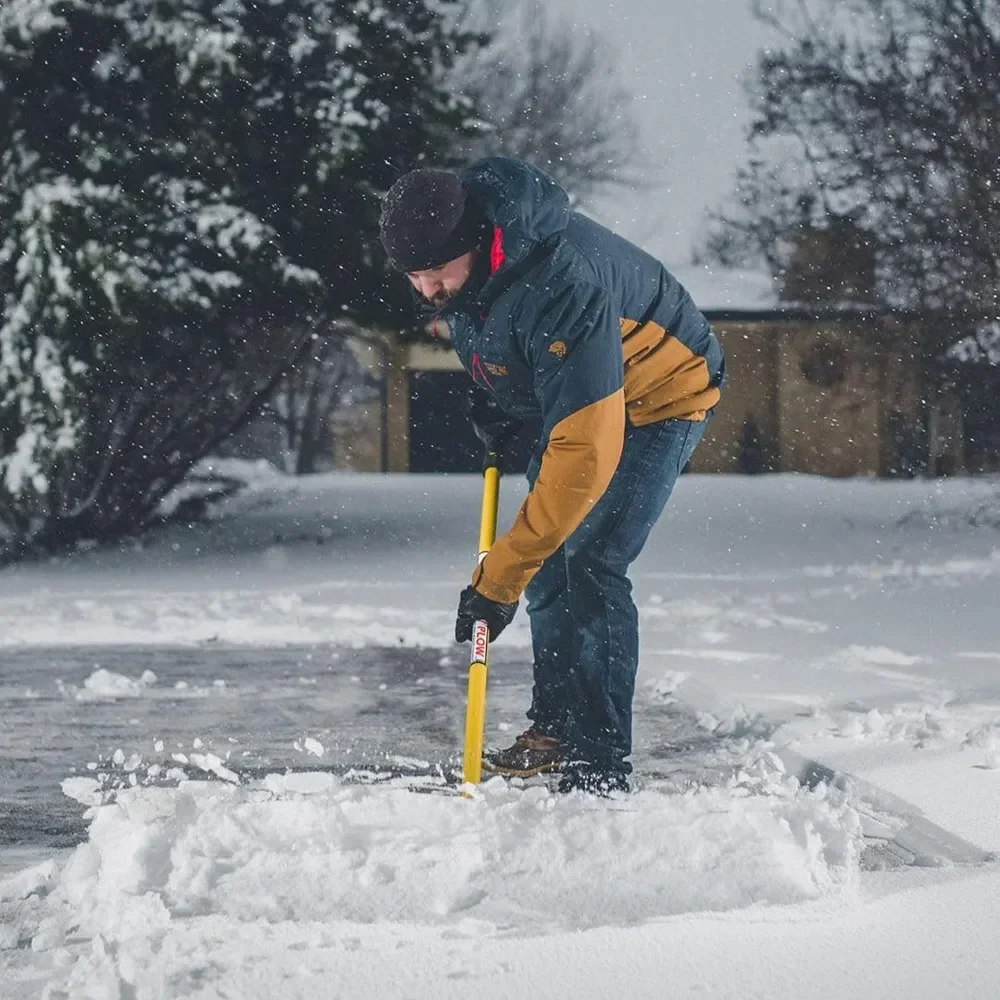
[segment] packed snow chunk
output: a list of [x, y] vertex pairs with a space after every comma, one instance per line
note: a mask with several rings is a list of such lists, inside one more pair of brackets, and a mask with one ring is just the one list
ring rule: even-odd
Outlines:
[[141, 697], [149, 687], [156, 683], [158, 677], [148, 669], [137, 679], [132, 679], [99, 667], [85, 680], [81, 690], [76, 691], [75, 698], [79, 701], [99, 701]]
[[189, 760], [194, 766], [207, 773], [212, 773], [224, 780], [237, 784], [241, 783], [239, 776], [225, 765], [221, 758], [212, 753], [192, 753]]
[[264, 787], [276, 795], [291, 793], [307, 795], [330, 791], [337, 783], [337, 779], [332, 773], [321, 771], [298, 772], [290, 771], [284, 774], [268, 774], [263, 780]]
[[[169, 962], [169, 941], [193, 921], [215, 920], [239, 937], [241, 926], [293, 924], [343, 928], [345, 923], [451, 926], [470, 919], [495, 932], [537, 933], [637, 924], [674, 914], [813, 900], [854, 883], [860, 826], [856, 814], [834, 795], [803, 790], [793, 781], [773, 782], [771, 793], [739, 796], [723, 787], [672, 797], [648, 790], [612, 800], [554, 796], [541, 787], [514, 789], [497, 779], [483, 786], [474, 801], [454, 795], [415, 794], [402, 787], [351, 785], [327, 773], [318, 784], [275, 774], [261, 786], [229, 786], [211, 782], [188, 782], [177, 788], [139, 787], [122, 791], [113, 805], [96, 808], [88, 843], [78, 848], [63, 870], [59, 890], [80, 934], [109, 948], [119, 973], [145, 955]], [[95, 971], [88, 964], [75, 970], [82, 982]]]
[[4, 879], [0, 880], [0, 903], [11, 901], [24, 900], [48, 886], [56, 871], [56, 863], [52, 860], [48, 860], [39, 864], [26, 869]]
[[430, 761], [424, 759], [395, 754], [388, 754], [386, 757], [387, 762], [392, 765], [399, 768], [403, 771], [412, 771], [421, 772], [428, 771], [432, 766]]
[[317, 757], [321, 757], [325, 754], [325, 749], [322, 743], [311, 737], [307, 737], [297, 740], [293, 743], [293, 748], [300, 753], [304, 752]]
[[845, 651], [845, 656], [870, 664], [890, 666], [910, 666], [920, 662], [922, 657], [908, 654], [890, 648], [879, 646], [868, 647], [855, 644], [850, 644]]
[[689, 672], [667, 670], [658, 678], [646, 684], [649, 700], [655, 704], [671, 704], [677, 702], [676, 691], [686, 682], [690, 676]]
[[66, 778], [61, 781], [61, 788], [65, 796], [86, 806], [93, 806], [100, 805], [103, 800], [100, 783], [97, 779], [80, 776]]

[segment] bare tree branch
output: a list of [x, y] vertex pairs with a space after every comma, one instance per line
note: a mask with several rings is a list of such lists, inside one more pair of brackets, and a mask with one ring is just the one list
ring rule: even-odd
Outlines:
[[[994, 0], [846, 0], [834, 6], [817, 0], [756, 0], [756, 14], [784, 36], [784, 44], [761, 54], [752, 94], [756, 115], [751, 132], [751, 159], [739, 172], [735, 198], [716, 214], [716, 225], [702, 253], [730, 263], [761, 261], [777, 273], [788, 265], [798, 231], [828, 228], [837, 218], [852, 217], [870, 240], [878, 258], [877, 295], [880, 302], [916, 309], [969, 313], [1000, 311], [1000, 87], [1000, 12]], [[951, 332], [944, 330], [919, 348], [923, 357], [937, 356], [950, 342]], [[788, 147], [789, 136], [802, 144], [797, 154]]]
[[639, 129], [614, 48], [594, 28], [580, 28], [569, 16], [555, 16], [535, 0], [505, 6], [503, 18], [491, 47], [462, 61], [456, 69], [456, 86], [478, 106], [483, 117], [478, 136], [466, 143], [465, 154], [469, 159], [500, 152], [532, 162], [546, 170], [569, 191], [573, 198], [581, 203], [615, 186], [639, 186]]

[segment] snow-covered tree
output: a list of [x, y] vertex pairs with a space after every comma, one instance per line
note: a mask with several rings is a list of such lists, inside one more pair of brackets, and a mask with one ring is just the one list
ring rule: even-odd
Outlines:
[[[707, 251], [728, 264], [762, 259], [780, 277], [786, 272], [804, 234], [840, 226], [846, 219], [876, 261], [876, 302], [946, 315], [997, 316], [1000, 306], [1000, 5], [996, 0], [807, 0], [753, 0], [757, 15], [775, 29], [776, 42], [760, 55], [756, 74], [748, 83], [755, 110], [749, 160], [739, 173], [736, 197], [721, 212]], [[934, 336], [918, 349], [935, 358], [964, 332], [939, 322]]]
[[849, 301], [896, 309], [910, 320], [881, 326], [870, 334], [911, 359], [920, 380], [914, 451], [933, 468], [934, 415], [950, 352], [959, 341], [973, 347], [1000, 311], [1000, 1], [984, 0], [752, 0], [758, 17], [775, 29], [775, 42], [759, 55], [756, 75], [747, 83], [755, 111], [747, 163], [739, 171], [734, 198], [719, 213], [703, 252], [727, 265], [765, 264], [788, 297], [811, 304]]
[[0, 9], [0, 304], [0, 554], [123, 534], [142, 525], [194, 462], [256, 412], [289, 364], [333, 318], [377, 319], [389, 312], [377, 243], [378, 194], [404, 169], [461, 129], [466, 110], [444, 84], [445, 73], [471, 39], [453, 28], [443, 0], [3, 0]]

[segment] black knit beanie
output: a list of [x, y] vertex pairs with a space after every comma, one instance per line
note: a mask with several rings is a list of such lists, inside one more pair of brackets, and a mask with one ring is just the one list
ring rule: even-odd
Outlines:
[[385, 196], [380, 223], [381, 242], [393, 267], [402, 272], [412, 272], [436, 268], [485, 243], [489, 227], [484, 214], [475, 207], [457, 175], [443, 169], [423, 168], [409, 172], [398, 179]]

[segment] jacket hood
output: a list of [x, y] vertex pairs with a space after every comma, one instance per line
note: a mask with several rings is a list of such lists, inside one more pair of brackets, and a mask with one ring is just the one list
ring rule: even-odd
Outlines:
[[568, 224], [570, 214], [569, 201], [566, 191], [540, 169], [529, 164], [505, 156], [492, 156], [475, 163], [460, 174], [461, 180], [477, 203], [482, 207], [492, 225], [502, 232], [503, 267], [520, 262], [536, 247], [562, 232]]

